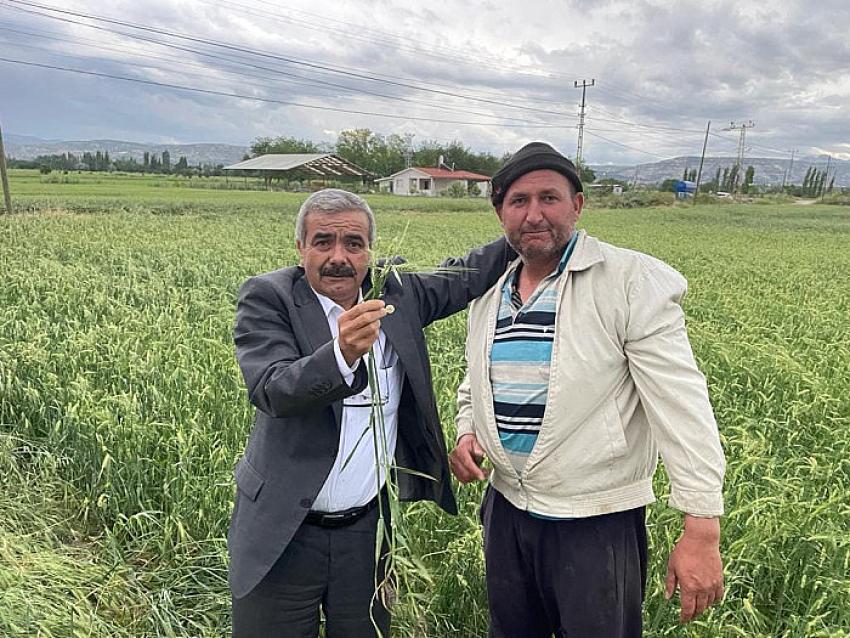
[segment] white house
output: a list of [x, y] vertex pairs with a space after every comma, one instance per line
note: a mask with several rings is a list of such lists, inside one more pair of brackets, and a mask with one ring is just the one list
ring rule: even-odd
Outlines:
[[490, 177], [464, 170], [452, 170], [445, 168], [411, 167], [386, 177], [375, 180], [383, 191], [400, 195], [414, 195], [437, 196], [456, 182], [460, 183], [468, 191], [470, 184], [477, 183], [479, 187], [481, 197], [488, 197]]

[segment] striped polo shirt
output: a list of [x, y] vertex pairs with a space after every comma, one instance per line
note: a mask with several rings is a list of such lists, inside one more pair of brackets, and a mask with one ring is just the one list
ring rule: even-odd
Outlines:
[[528, 457], [536, 442], [545, 411], [555, 325], [558, 282], [565, 269], [579, 234], [574, 232], [555, 270], [540, 282], [534, 292], [523, 304], [518, 292], [517, 280], [519, 266], [509, 274], [503, 285], [490, 361], [490, 379], [493, 391], [495, 419], [501, 443], [518, 475], [522, 472]]

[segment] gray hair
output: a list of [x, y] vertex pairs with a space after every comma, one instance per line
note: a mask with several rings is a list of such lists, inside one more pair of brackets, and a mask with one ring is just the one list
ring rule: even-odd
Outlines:
[[360, 211], [367, 215], [368, 221], [369, 244], [371, 248], [376, 238], [376, 227], [374, 215], [367, 202], [357, 195], [341, 189], [328, 188], [316, 192], [310, 195], [301, 206], [295, 224], [295, 237], [303, 245], [306, 241], [306, 233], [305, 220], [308, 214], [313, 213], [331, 214], [349, 211]]

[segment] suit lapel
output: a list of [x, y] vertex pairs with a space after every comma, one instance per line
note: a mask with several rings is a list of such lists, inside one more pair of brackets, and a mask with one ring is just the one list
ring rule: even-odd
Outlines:
[[[304, 331], [313, 353], [333, 339], [324, 309], [304, 276], [295, 281], [293, 288], [293, 299], [302, 325], [306, 328]], [[342, 406], [340, 401], [336, 401], [331, 404], [338, 428], [341, 423]]]

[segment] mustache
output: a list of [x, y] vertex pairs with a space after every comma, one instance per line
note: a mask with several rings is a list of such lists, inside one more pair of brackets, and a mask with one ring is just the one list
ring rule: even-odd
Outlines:
[[324, 277], [353, 277], [356, 275], [356, 271], [350, 266], [342, 264], [340, 265], [331, 265], [321, 268], [320, 275]]

